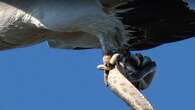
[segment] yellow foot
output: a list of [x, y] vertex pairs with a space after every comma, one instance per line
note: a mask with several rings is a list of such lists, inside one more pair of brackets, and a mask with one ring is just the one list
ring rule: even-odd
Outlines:
[[121, 54], [114, 54], [113, 56], [109, 55], [104, 55], [103, 58], [103, 64], [98, 65], [97, 68], [104, 71], [104, 82], [106, 85], [107, 87], [108, 85], [107, 81], [108, 77], [109, 71], [113, 69], [116, 63], [117, 59], [120, 55]]
[[103, 56], [103, 64], [98, 65], [97, 68], [101, 70], [109, 71], [113, 69], [113, 66], [116, 64], [117, 58], [121, 55], [117, 53], [116, 54], [112, 55], [114, 56], [108, 55]]

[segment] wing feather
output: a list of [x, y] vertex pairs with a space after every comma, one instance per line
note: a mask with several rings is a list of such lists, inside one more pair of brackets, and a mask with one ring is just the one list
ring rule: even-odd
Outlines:
[[128, 2], [128, 0], [98, 0], [101, 1], [99, 2], [103, 4], [102, 5], [106, 8], [112, 8], [120, 5]]
[[122, 9], [131, 8], [134, 10], [130, 10], [124, 13], [119, 13], [118, 16], [124, 19], [122, 19], [123, 24], [128, 25], [128, 29], [132, 31], [132, 32], [129, 37], [133, 37], [135, 39], [130, 39], [128, 43], [129, 48], [131, 48], [131, 50], [139, 50], [146, 49], [158, 46], [166, 43], [173, 42], [193, 37], [195, 34], [195, 11], [191, 9], [190, 8], [188, 2], [187, 2], [183, 0], [136, 0], [132, 1], [129, 1], [128, 4], [118, 7], [118, 9]]

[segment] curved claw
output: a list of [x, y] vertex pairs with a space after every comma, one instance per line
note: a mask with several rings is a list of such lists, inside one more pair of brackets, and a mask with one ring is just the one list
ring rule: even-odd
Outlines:
[[118, 53], [117, 53], [112, 56], [104, 56], [103, 59], [104, 64], [101, 64], [97, 66], [97, 69], [102, 70], [104, 70], [109, 71], [113, 69], [116, 64], [116, 61], [117, 63], [119, 56], [120, 58], [120, 54]]
[[98, 65], [97, 68], [100, 70], [104, 71], [104, 82], [106, 85], [107, 87], [108, 85], [108, 81], [107, 83], [108, 78], [108, 74], [110, 70], [111, 70], [115, 67], [116, 63], [117, 62], [120, 55], [121, 54], [114, 54], [113, 56], [109, 55], [107, 55], [103, 56], [103, 64]]
[[117, 61], [120, 56], [120, 55], [121, 54], [117, 53], [115, 54], [111, 57], [110, 62], [111, 65], [115, 65]]
[[101, 64], [97, 66], [97, 69], [102, 70], [108, 71], [112, 69], [111, 68], [103, 64]]

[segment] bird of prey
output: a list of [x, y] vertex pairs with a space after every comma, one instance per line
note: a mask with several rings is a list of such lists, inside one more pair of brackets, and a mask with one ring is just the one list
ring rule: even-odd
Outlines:
[[[82, 49], [101, 48], [103, 52], [103, 65], [99, 65], [98, 67], [106, 71], [112, 69], [113, 65], [117, 65], [123, 73], [127, 74], [129, 80], [134, 81], [137, 88], [140, 89], [145, 89], [151, 81], [154, 74], [153, 68], [155, 67], [155, 63], [149, 58], [139, 54], [133, 55], [128, 51], [143, 50], [152, 48], [163, 44], [191, 38], [195, 35], [195, 13], [193, 9], [189, 7], [189, 2], [182, 0], [0, 0], [0, 50], [4, 50], [33, 45], [44, 41], [48, 42], [49, 47], [65, 49]], [[143, 81], [144, 78], [145, 84]]]

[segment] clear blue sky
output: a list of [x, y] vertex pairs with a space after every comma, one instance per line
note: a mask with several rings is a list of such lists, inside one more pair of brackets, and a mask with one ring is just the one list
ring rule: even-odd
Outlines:
[[[31, 47], [6, 51], [1, 51], [0, 56], [0, 110], [128, 110], [127, 106], [107, 89], [103, 84], [103, 76], [102, 72], [96, 69], [96, 65], [100, 64], [102, 55], [101, 50], [93, 50], [77, 51], [54, 49], [47, 48], [46, 42], [42, 44]], [[194, 50], [195, 44], [195, 38], [172, 44], [165, 45], [151, 50], [144, 51], [142, 53], [151, 57], [158, 63], [157, 73], [151, 87], [144, 92], [144, 93], [150, 100], [157, 110], [190, 110], [195, 109], [194, 105], [195, 93], [194, 79], [195, 75], [195, 54]]]
[[[102, 72], [96, 69], [96, 66], [101, 63], [102, 54], [100, 50], [92, 50], [76, 51], [55, 49], [51, 49], [47, 47], [46, 43], [42, 43], [42, 44], [31, 47], [0, 52], [0, 110], [129, 110], [127, 106], [123, 102], [110, 92], [110, 90], [105, 87], [103, 83], [103, 76]], [[194, 59], [195, 53], [194, 49], [195, 45], [195, 38], [172, 44], [164, 45], [160, 47], [142, 52], [145, 55], [149, 56], [157, 62], [158, 66], [156, 75], [151, 87], [144, 92], [154, 106], [156, 110], [191, 110], [195, 109], [194, 103], [195, 95], [195, 57]]]

